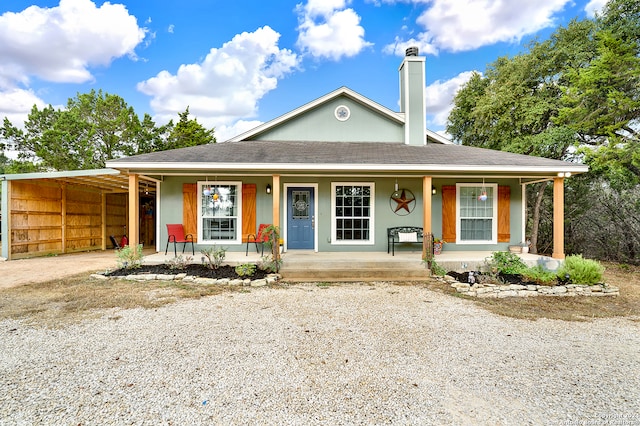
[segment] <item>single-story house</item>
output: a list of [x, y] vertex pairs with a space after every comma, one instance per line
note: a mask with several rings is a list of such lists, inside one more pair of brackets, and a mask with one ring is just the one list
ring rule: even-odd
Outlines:
[[[488, 251], [504, 250], [525, 240], [525, 192], [528, 184], [548, 180], [554, 182], [554, 235], [553, 258], [564, 258], [563, 221], [564, 179], [572, 174], [587, 172], [588, 168], [582, 164], [457, 145], [426, 128], [425, 81], [425, 57], [419, 56], [416, 48], [409, 48], [399, 68], [400, 112], [393, 111], [344, 86], [225, 142], [133, 156], [109, 161], [107, 166], [129, 175], [130, 188], [138, 187], [140, 178], [156, 181], [158, 215], [157, 248], [160, 252], [168, 238], [165, 224], [180, 223], [196, 238], [196, 249], [217, 245], [232, 251], [244, 251], [248, 234], [256, 233], [259, 224], [273, 224], [280, 227], [284, 251], [311, 250], [316, 252], [387, 251], [387, 228], [402, 226], [414, 226], [445, 240], [447, 250]], [[138, 223], [137, 208], [129, 213], [130, 230]], [[129, 206], [137, 205], [136, 191], [129, 191]]]

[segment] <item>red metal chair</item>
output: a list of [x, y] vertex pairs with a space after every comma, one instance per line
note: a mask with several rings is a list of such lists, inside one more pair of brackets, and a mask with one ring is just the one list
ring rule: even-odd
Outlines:
[[247, 234], [247, 242], [246, 251], [245, 255], [248, 256], [248, 248], [250, 243], [254, 243], [256, 248], [256, 252], [258, 252], [258, 243], [262, 244], [261, 245], [262, 251], [262, 255], [264, 255], [264, 243], [269, 241], [269, 233], [265, 232], [265, 229], [271, 225], [267, 224], [260, 224], [258, 230], [257, 234]]
[[174, 254], [177, 258], [177, 254], [176, 243], [183, 243], [183, 250], [182, 252], [183, 254], [187, 243], [191, 243], [192, 247], [192, 254], [195, 255], [194, 248], [194, 240], [192, 234], [186, 234], [185, 236], [183, 225], [181, 224], [167, 224], [168, 238], [165, 252], [165, 256], [167, 254], [169, 243], [174, 242]]

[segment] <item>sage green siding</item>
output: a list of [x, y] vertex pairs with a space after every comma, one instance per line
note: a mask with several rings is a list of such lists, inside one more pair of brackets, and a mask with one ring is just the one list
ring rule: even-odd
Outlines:
[[[356, 142], [403, 142], [403, 127], [401, 123], [395, 121], [343, 95], [288, 121], [285, 125], [275, 127], [255, 137], [258, 140], [291, 141], [317, 141]], [[335, 118], [334, 111], [340, 105], [346, 105], [350, 110], [351, 114], [349, 119], [345, 121], [340, 121]]]

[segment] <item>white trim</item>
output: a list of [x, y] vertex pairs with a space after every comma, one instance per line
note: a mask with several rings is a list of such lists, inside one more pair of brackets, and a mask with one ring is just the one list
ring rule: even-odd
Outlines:
[[[242, 245], [242, 181], [198, 181], [197, 184], [197, 225], [198, 243], [205, 244], [217, 244]], [[234, 216], [229, 216], [236, 218], [236, 238], [233, 240], [205, 240], [203, 237], [203, 227], [202, 223], [203, 219], [202, 212], [202, 199], [201, 188], [207, 185], [219, 185], [236, 186], [237, 202], [237, 214]]]
[[[349, 245], [375, 245], [375, 182], [331, 182], [331, 244], [344, 246]], [[335, 200], [336, 186], [370, 186], [370, 199], [369, 232], [370, 240], [356, 241], [343, 241], [337, 239], [336, 218], [336, 205]]]
[[[346, 121], [350, 118], [351, 112], [348, 106], [341, 104], [336, 107], [334, 111], [334, 115], [336, 119], [342, 122]], [[342, 117], [339, 113], [339, 109], [343, 109], [346, 111], [346, 115]]]
[[439, 134], [428, 129], [426, 129], [425, 134], [425, 144], [427, 140], [427, 138], [430, 138], [441, 144], [449, 145], [453, 145], [455, 143], [454, 142], [447, 138]]
[[[493, 244], [497, 244], [497, 235], [498, 231], [497, 227], [498, 217], [498, 183], [482, 183], [478, 182], [476, 183], [456, 183], [456, 242], [460, 244], [470, 245]], [[493, 205], [492, 228], [492, 240], [463, 240], [461, 236], [462, 231], [460, 210], [461, 206], [460, 197], [460, 188], [465, 187], [481, 187], [484, 185], [485, 188], [489, 187], [493, 189], [493, 194], [492, 201]]]
[[248, 131], [227, 140], [226, 142], [231, 142], [249, 139], [258, 134], [275, 127], [297, 116], [315, 108], [320, 105], [340, 96], [346, 96], [361, 104], [362, 104], [378, 112], [399, 123], [404, 123], [404, 118], [399, 114], [377, 103], [346, 87], [342, 87], [338, 89], [312, 101], [281, 116], [260, 125]]
[[284, 252], [288, 251], [288, 241], [287, 237], [288, 233], [288, 188], [292, 187], [305, 188], [314, 188], [314, 216], [315, 220], [314, 231], [314, 252], [318, 252], [318, 233], [319, 224], [318, 217], [319, 206], [318, 183], [285, 183], [283, 186], [284, 198], [283, 196], [284, 218], [283, 234], [284, 246]]

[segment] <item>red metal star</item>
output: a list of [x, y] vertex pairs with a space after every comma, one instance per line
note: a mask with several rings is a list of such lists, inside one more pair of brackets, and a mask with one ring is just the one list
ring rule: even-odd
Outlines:
[[392, 196], [392, 199], [397, 202], [397, 206], [394, 212], [399, 212], [397, 211], [403, 208], [409, 213], [411, 212], [409, 206], [410, 203], [415, 201], [415, 198], [410, 198], [409, 200], [406, 196], [405, 190], [403, 188], [400, 197], [396, 197]]

